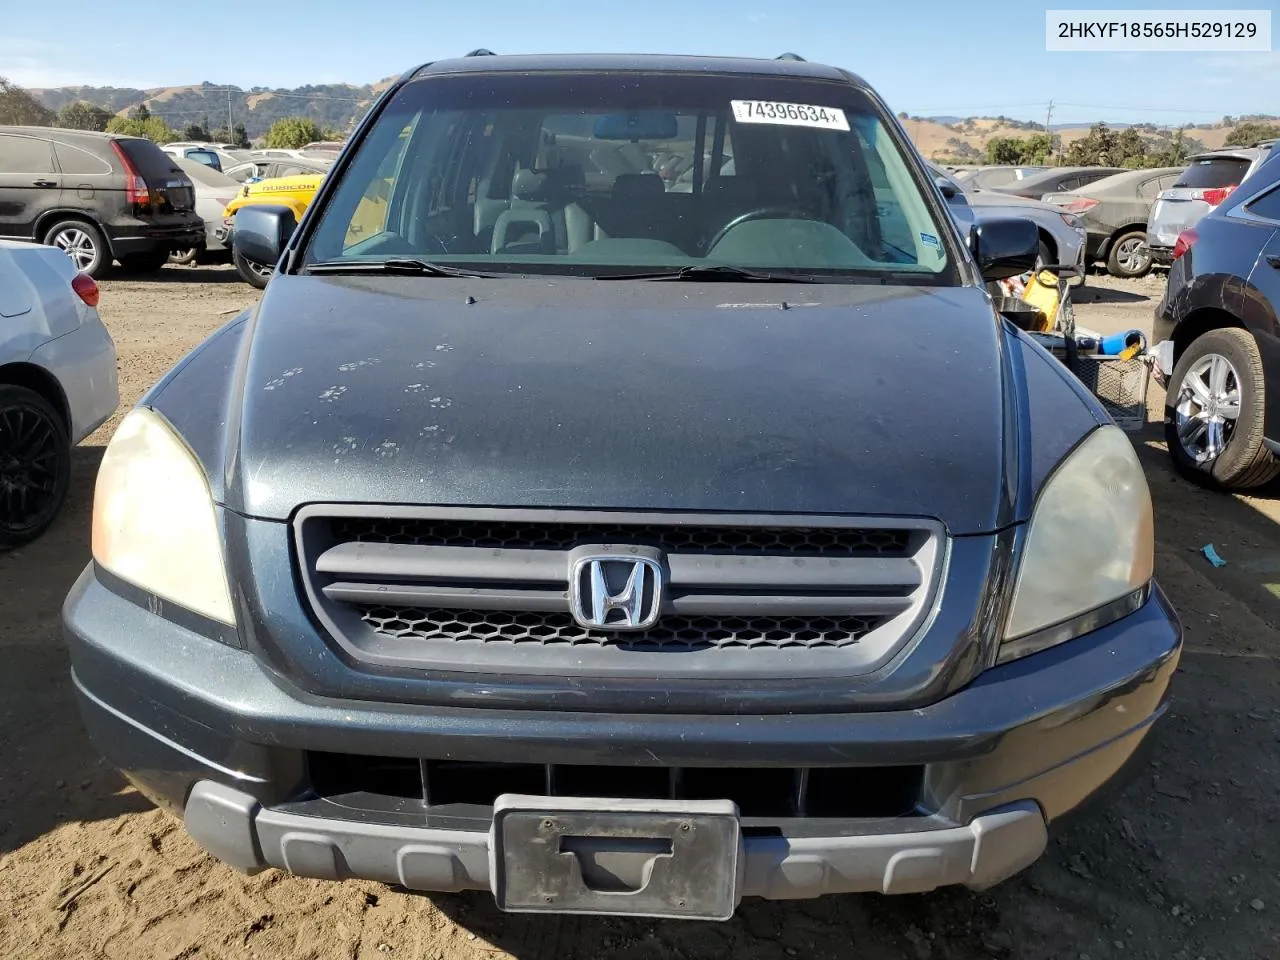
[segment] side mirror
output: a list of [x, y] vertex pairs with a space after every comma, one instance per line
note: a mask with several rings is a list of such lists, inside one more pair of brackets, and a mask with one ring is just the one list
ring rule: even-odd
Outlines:
[[272, 266], [278, 262], [282, 253], [297, 225], [295, 214], [289, 207], [280, 205], [250, 205], [238, 209], [235, 214], [232, 240], [234, 249], [238, 251], [247, 259], [255, 263]]
[[1035, 222], [1024, 218], [1005, 218], [989, 220], [976, 224], [973, 229], [971, 245], [985, 281], [991, 282], [1019, 275], [1033, 270], [1039, 251], [1039, 233]]
[[946, 178], [940, 176], [935, 178], [935, 182], [943, 197], [948, 200], [954, 199], [957, 195], [957, 191], [953, 184]]

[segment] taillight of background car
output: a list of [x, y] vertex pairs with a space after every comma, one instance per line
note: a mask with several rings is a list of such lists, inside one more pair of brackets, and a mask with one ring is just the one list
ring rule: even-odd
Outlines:
[[92, 277], [85, 273], [77, 273], [71, 281], [71, 286], [73, 290], [88, 307], [96, 307], [100, 299], [100, 289]]
[[124, 169], [126, 182], [125, 187], [126, 199], [128, 203], [143, 207], [149, 206], [151, 202], [150, 190], [134, 164], [117, 142], [113, 140], [110, 144], [111, 148], [121, 163]]
[[1193, 199], [1201, 200], [1207, 203], [1212, 207], [1220, 205], [1231, 193], [1237, 185], [1233, 184], [1225, 187], [1213, 188], [1198, 190], [1193, 193]]
[[1062, 209], [1067, 212], [1078, 214], [1084, 213], [1098, 205], [1100, 201], [1090, 198], [1082, 197], [1073, 200], [1066, 204]]
[[1178, 236], [1175, 243], [1172, 254], [1172, 258], [1176, 260], [1189, 251], [1198, 239], [1198, 232], [1193, 228], [1189, 228], [1182, 231]]

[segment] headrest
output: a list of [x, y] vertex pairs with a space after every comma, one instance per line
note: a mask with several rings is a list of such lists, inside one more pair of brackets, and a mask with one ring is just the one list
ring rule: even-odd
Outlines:
[[519, 168], [513, 176], [511, 193], [514, 198], [527, 201], [533, 201], [543, 199], [547, 189], [547, 179], [545, 174], [524, 168]]

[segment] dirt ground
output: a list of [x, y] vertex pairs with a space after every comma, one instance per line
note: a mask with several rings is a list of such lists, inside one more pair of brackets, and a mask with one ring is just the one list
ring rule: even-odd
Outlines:
[[[733, 957], [741, 959], [855, 957], [871, 960], [1000, 957], [1081, 960], [1269, 960], [1280, 957], [1280, 646], [1280, 489], [1240, 498], [1205, 493], [1174, 478], [1155, 423], [1136, 439], [1157, 505], [1158, 577], [1183, 617], [1188, 639], [1171, 715], [1157, 726], [1150, 760], [1124, 794], [1066, 829], [1035, 868], [984, 895], [958, 890], [906, 897], [846, 896], [796, 903], [746, 901], [728, 924], [529, 918], [500, 915], [486, 894], [422, 897], [370, 882], [331, 884], [290, 878], [274, 870], [249, 879], [214, 861], [96, 757], [86, 740], [73, 701], [56, 615], [65, 593], [89, 557], [88, 525], [93, 479], [111, 423], [77, 450], [71, 503], [54, 529], [35, 545], [0, 558], [0, 954], [2, 960], [240, 958], [536, 960]], [[100, 309], [119, 346], [124, 410], [190, 347], [256, 296], [228, 268], [168, 268], [150, 281], [106, 281]], [[1078, 310], [1080, 324], [1109, 330], [1148, 325], [1163, 279], [1128, 282], [1092, 278]], [[1198, 551], [1211, 542], [1229, 565], [1214, 569]]]

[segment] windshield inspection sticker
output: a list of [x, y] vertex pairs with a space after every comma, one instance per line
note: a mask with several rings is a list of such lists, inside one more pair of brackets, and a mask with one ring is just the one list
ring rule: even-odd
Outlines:
[[734, 100], [730, 103], [736, 122], [745, 123], [772, 124], [811, 127], [849, 132], [850, 128], [848, 120], [842, 109], [805, 104], [750, 100]]
[[940, 240], [935, 236], [930, 234], [920, 233], [920, 238], [923, 243], [936, 247], [940, 247]]

